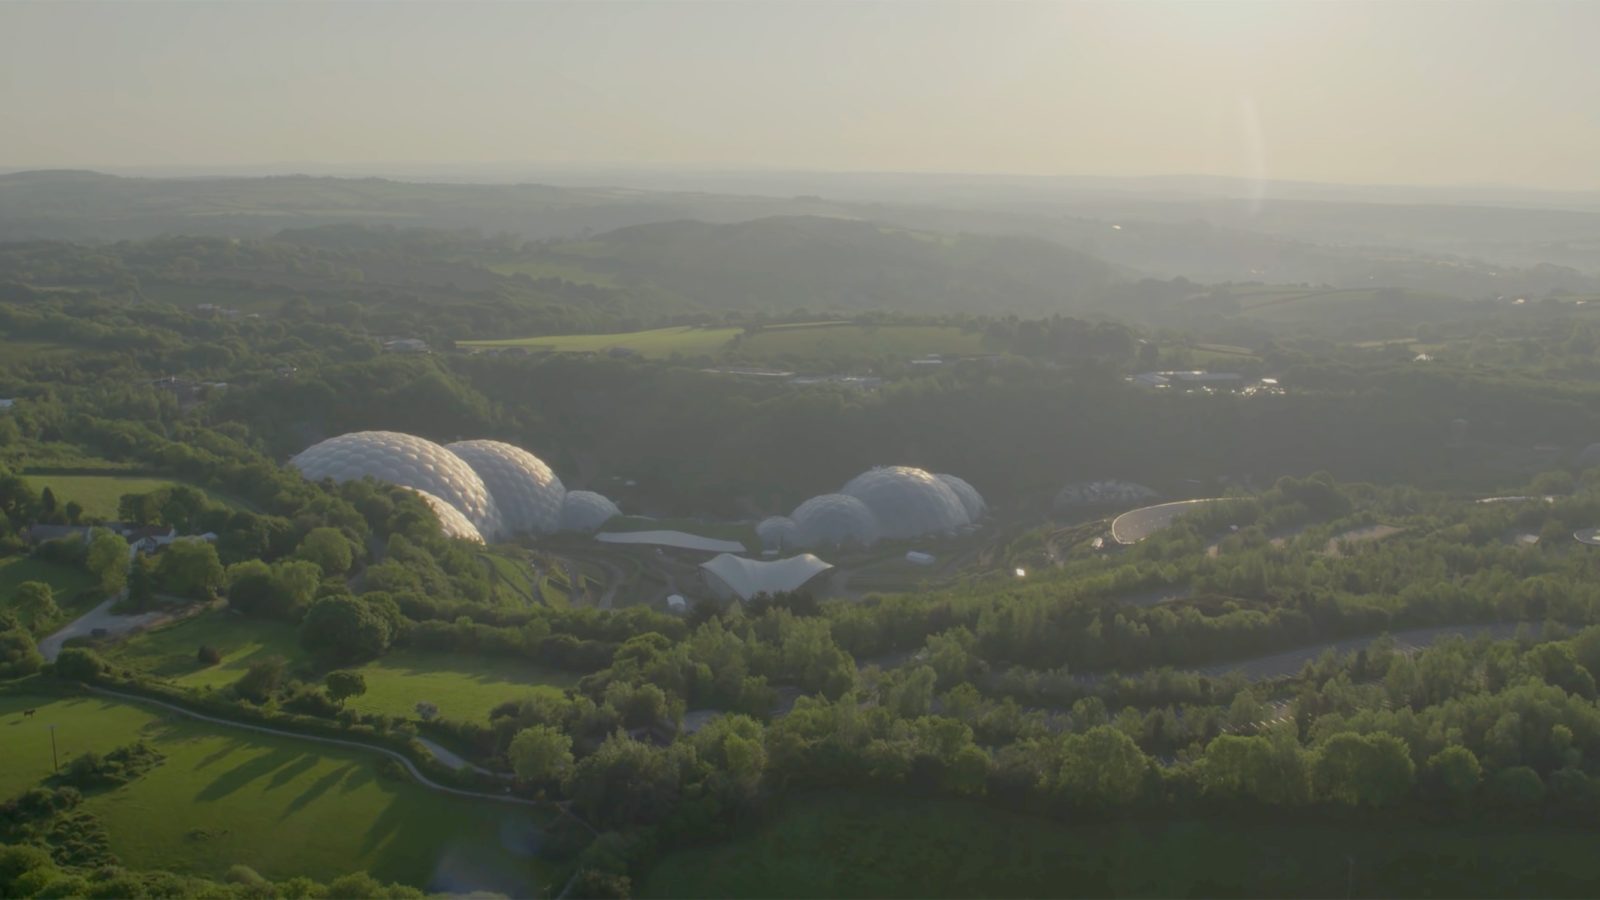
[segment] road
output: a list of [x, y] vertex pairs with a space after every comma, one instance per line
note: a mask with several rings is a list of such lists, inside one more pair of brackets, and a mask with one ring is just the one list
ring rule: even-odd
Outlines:
[[109, 635], [116, 636], [155, 624], [171, 615], [166, 611], [155, 611], [128, 616], [113, 614], [110, 609], [123, 596], [119, 594], [108, 599], [58, 631], [40, 640], [38, 644], [39, 651], [46, 661], [52, 662], [56, 660], [66, 640], [76, 637], [89, 637], [96, 629], [103, 629]]

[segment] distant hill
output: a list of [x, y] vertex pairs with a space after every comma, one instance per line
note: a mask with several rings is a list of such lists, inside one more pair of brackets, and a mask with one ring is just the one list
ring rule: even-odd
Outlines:
[[299, 176], [173, 179], [127, 178], [73, 169], [0, 174], [0, 240], [56, 239], [105, 241], [175, 234], [210, 236], [265, 236], [284, 229], [339, 223], [357, 223], [506, 232], [534, 239], [574, 236], [637, 224], [690, 218], [714, 222], [731, 222], [782, 214], [837, 214], [843, 208], [817, 199], [791, 199], [538, 185], [429, 184], [378, 179]]
[[834, 311], [888, 310], [933, 313], [1045, 314], [1083, 310], [1097, 305], [1108, 287], [1126, 278], [1125, 272], [1093, 256], [1040, 239], [999, 235], [944, 234], [889, 227], [859, 220], [806, 216], [769, 218], [734, 224], [683, 221], [626, 227], [588, 240], [547, 245], [533, 250], [523, 263], [532, 266], [585, 274], [639, 294], [701, 308]]

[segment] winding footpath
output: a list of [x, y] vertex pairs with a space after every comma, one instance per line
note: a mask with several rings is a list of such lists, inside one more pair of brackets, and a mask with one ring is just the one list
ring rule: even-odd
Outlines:
[[[366, 751], [381, 754], [399, 762], [420, 785], [436, 792], [474, 799], [534, 807], [548, 805], [540, 802], [510, 795], [477, 792], [443, 785], [431, 780], [408, 758], [397, 751], [367, 743], [308, 734], [245, 723], [208, 715], [174, 704], [151, 698], [90, 685], [88, 689], [93, 693], [124, 701], [154, 706], [203, 722], [277, 736]], [[423, 745], [435, 754], [437, 745], [428, 742]], [[441, 764], [450, 765], [449, 759], [440, 759]]]

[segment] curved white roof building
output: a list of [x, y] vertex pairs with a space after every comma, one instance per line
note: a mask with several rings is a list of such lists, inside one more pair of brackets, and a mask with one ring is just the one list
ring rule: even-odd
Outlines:
[[330, 479], [340, 482], [368, 477], [432, 494], [460, 512], [484, 538], [494, 540], [502, 536], [503, 528], [498, 510], [483, 480], [466, 462], [445, 448], [428, 440], [403, 433], [384, 431], [365, 431], [346, 434], [319, 442], [291, 459], [290, 463], [310, 480]]
[[620, 514], [619, 508], [609, 499], [600, 494], [591, 491], [575, 490], [566, 493], [559, 521], [560, 531], [595, 532], [607, 521]]
[[447, 444], [445, 448], [466, 462], [482, 479], [499, 510], [505, 529], [510, 533], [546, 534], [558, 530], [566, 489], [551, 468], [538, 457], [514, 445], [492, 440], [470, 440]]
[[796, 590], [834, 566], [808, 553], [776, 561], [756, 561], [723, 553], [699, 566], [702, 578], [713, 593], [725, 599], [737, 598], [746, 601], [759, 594], [772, 594]]
[[845, 494], [824, 494], [806, 500], [794, 512], [792, 519], [795, 524], [794, 545], [801, 547], [815, 547], [849, 545], [865, 546], [876, 542], [881, 536], [881, 529], [871, 509], [859, 499]]
[[902, 466], [872, 468], [848, 482], [840, 492], [859, 499], [871, 510], [884, 537], [907, 538], [930, 534], [953, 533], [972, 522], [960, 497], [946, 482], [922, 469]]
[[442, 531], [446, 537], [467, 540], [484, 544], [484, 538], [471, 521], [452, 505], [429, 492], [415, 488], [404, 488], [416, 494], [426, 502], [438, 520]]
[[798, 535], [798, 525], [793, 518], [782, 516], [773, 516], [765, 519], [756, 525], [755, 532], [763, 547], [771, 549], [780, 549], [787, 546], [795, 546]]
[[935, 477], [946, 484], [956, 495], [963, 505], [970, 523], [975, 523], [981, 520], [987, 512], [986, 502], [982, 496], [969, 482], [953, 474], [939, 473]]

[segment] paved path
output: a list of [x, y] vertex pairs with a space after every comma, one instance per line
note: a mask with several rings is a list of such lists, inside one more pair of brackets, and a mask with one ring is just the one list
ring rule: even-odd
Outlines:
[[478, 774], [505, 780], [513, 780], [515, 776], [508, 773], [497, 773], [472, 763], [429, 738], [419, 736], [414, 739], [421, 745], [439, 762], [447, 767], [458, 771], [466, 769]]
[[[88, 687], [94, 693], [130, 702], [154, 706], [194, 719], [218, 725], [306, 741], [351, 748], [384, 755], [400, 763], [419, 784], [426, 788], [437, 792], [476, 799], [527, 806], [542, 806], [546, 804], [507, 794], [484, 793], [451, 787], [432, 781], [406, 756], [394, 750], [361, 742], [320, 736], [244, 723], [203, 714], [177, 705], [138, 695], [124, 693], [96, 686]], [[425, 747], [432, 742], [424, 742]]]
[[66, 640], [76, 637], [89, 637], [96, 629], [102, 629], [109, 635], [115, 636], [152, 625], [170, 615], [167, 611], [155, 611], [132, 615], [119, 615], [112, 613], [112, 607], [123, 595], [119, 594], [108, 599], [55, 633], [39, 641], [38, 650], [46, 661], [52, 662], [56, 660]]

